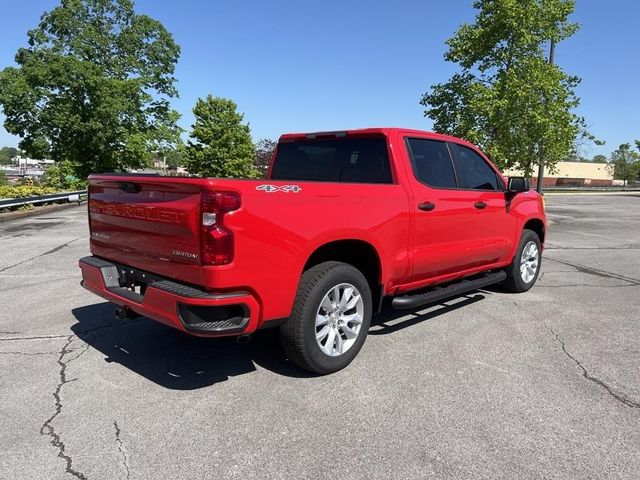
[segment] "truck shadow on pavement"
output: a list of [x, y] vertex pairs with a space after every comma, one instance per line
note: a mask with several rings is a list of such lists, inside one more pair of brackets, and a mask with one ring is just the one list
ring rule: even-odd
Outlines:
[[70, 329], [82, 340], [103, 354], [106, 362], [119, 364], [165, 388], [179, 390], [192, 390], [210, 386], [233, 377], [257, 371], [256, 365], [286, 376], [303, 378], [311, 375], [287, 361], [281, 352], [278, 342], [278, 329], [271, 329], [256, 332], [249, 343], [240, 344], [232, 337], [214, 339], [194, 337], [146, 318], [120, 321], [114, 318], [114, 306], [107, 302], [77, 308], [71, 311], [78, 322]]
[[[232, 377], [255, 372], [258, 366], [281, 375], [297, 378], [308, 378], [314, 375], [299, 368], [286, 360], [279, 345], [277, 328], [264, 330], [254, 333], [249, 343], [239, 344], [234, 337], [213, 339], [194, 337], [146, 318], [122, 321], [114, 319], [114, 305], [107, 302], [75, 308], [72, 312], [78, 322], [70, 328], [78, 337], [104, 355], [104, 360], [109, 363], [117, 363], [164, 388], [176, 390], [192, 390], [207, 387], [227, 380]], [[484, 299], [484, 294], [463, 296], [429, 308], [425, 313], [398, 312], [385, 305], [381, 314], [373, 317], [369, 335], [385, 335], [411, 326]]]

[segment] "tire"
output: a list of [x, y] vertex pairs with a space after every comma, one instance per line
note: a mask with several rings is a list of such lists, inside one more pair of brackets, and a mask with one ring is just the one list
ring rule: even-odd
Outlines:
[[[507, 277], [503, 284], [506, 288], [514, 292], [519, 293], [528, 291], [535, 283], [538, 277], [541, 266], [541, 244], [538, 235], [533, 231], [525, 229], [522, 233], [518, 248], [512, 264], [506, 269]], [[523, 261], [528, 265], [523, 268]]]
[[298, 289], [291, 316], [280, 328], [281, 343], [285, 353], [290, 360], [300, 367], [317, 374], [329, 374], [345, 368], [356, 356], [364, 344], [370, 325], [372, 310], [372, 295], [367, 281], [359, 270], [346, 263], [331, 261], [314, 266], [303, 274]]

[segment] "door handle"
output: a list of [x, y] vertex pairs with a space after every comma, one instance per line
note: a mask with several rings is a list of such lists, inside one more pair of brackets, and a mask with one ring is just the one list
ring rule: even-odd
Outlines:
[[419, 209], [425, 211], [430, 211], [434, 209], [435, 208], [435, 204], [431, 202], [423, 202], [425, 203], [420, 203], [418, 206]]
[[486, 203], [482, 201], [479, 201], [474, 203], [474, 207], [478, 209], [484, 209], [487, 205]]

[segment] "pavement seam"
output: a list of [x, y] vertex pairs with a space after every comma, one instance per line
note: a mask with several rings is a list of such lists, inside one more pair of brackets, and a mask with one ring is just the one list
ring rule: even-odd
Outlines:
[[0, 355], [18, 355], [29, 356], [50, 355], [54, 355], [60, 353], [58, 352], [27, 352], [15, 351], [11, 351], [9, 352], [0, 352]]
[[2, 337], [1, 336], [0, 341], [12, 341], [29, 340], [52, 339], [64, 338], [68, 338], [70, 336], [68, 335], [41, 335], [39, 336], [16, 337]]
[[66, 447], [60, 436], [56, 431], [52, 424], [56, 417], [61, 414], [63, 407], [61, 396], [61, 391], [63, 386], [75, 380], [67, 378], [66, 372], [68, 364], [79, 357], [82, 353], [86, 352], [86, 349], [71, 359], [65, 361], [65, 356], [75, 350], [69, 349], [70, 344], [74, 341], [77, 335], [69, 335], [66, 342], [60, 351], [57, 362], [60, 367], [59, 374], [59, 381], [53, 393], [55, 401], [55, 411], [42, 425], [40, 431], [41, 435], [45, 435], [51, 437], [50, 445], [58, 449], [58, 457], [65, 461], [65, 472], [81, 480], [88, 480], [88, 478], [81, 472], [73, 468], [73, 461], [70, 455], [66, 454]]
[[9, 266], [0, 269], [0, 273], [18, 266], [41, 257], [54, 253], [62, 249], [79, 240], [86, 238], [84, 234], [83, 236], [76, 238], [72, 240], [43, 253]]
[[114, 425], [116, 441], [118, 445], [118, 449], [121, 455], [123, 460], [123, 464], [126, 470], [127, 475], [126, 476], [127, 480], [130, 478], [130, 469], [128, 461], [128, 456], [125, 449], [124, 444], [121, 438], [121, 430], [118, 425], [117, 421], [114, 420], [113, 425]]
[[133, 325], [145, 319], [145, 317], [139, 317], [132, 319], [128, 320], [119, 323], [106, 325], [97, 326], [87, 330], [77, 332], [77, 336], [81, 339], [83, 339], [88, 335], [94, 332], [106, 329], [122, 327]]
[[636, 279], [637, 278], [628, 277], [610, 272], [578, 264], [574, 264], [567, 262], [547, 257], [543, 257], [547, 260], [565, 265], [570, 266], [583, 273], [600, 277], [620, 280], [628, 282], [633, 285], [640, 286], [640, 280]]
[[541, 285], [536, 285], [536, 288], [560, 288], [573, 287], [571, 288], [580, 287], [605, 288], [619, 288], [636, 287], [639, 285], [628, 283], [630, 284], [616, 285], [601, 285], [579, 284], [563, 284], [553, 285], [549, 284]]
[[568, 351], [565, 343], [552, 328], [545, 324], [545, 326], [555, 338], [556, 341], [560, 344], [562, 349], [566, 356], [570, 358], [582, 371], [582, 376], [588, 380], [605, 389], [609, 395], [628, 407], [640, 409], [640, 403], [635, 402], [617, 393], [608, 385], [601, 380], [589, 373], [582, 363], [571, 354]]
[[545, 247], [545, 251], [552, 250], [640, 250], [640, 246], [634, 246], [612, 247], [564, 247], [548, 246], [548, 243]]
[[[115, 324], [98, 326], [84, 331], [79, 332], [73, 337], [77, 337], [82, 340], [88, 335], [96, 331], [112, 328], [116, 328], [131, 325], [143, 319], [143, 317], [136, 319], [128, 320], [125, 322]], [[69, 335], [43, 335], [39, 336], [6, 337], [0, 337], [0, 342], [5, 341], [18, 341], [35, 340], [48, 339], [69, 338]], [[8, 334], [13, 332], [4, 332]]]

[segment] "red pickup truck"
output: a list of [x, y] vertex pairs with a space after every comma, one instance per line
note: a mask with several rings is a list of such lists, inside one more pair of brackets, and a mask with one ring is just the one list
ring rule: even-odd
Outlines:
[[248, 335], [260, 328], [279, 326], [285, 354], [299, 366], [320, 374], [335, 372], [352, 362], [365, 341], [372, 314], [379, 311], [384, 297], [391, 297], [394, 309], [413, 309], [501, 281], [509, 289], [521, 293], [531, 288], [538, 276], [546, 227], [543, 201], [524, 178], [505, 178], [478, 148], [460, 139], [427, 132], [393, 128], [375, 128], [340, 132], [283, 135], [280, 139], [266, 179], [252, 180], [101, 174], [89, 176], [89, 220], [92, 256], [80, 259], [84, 287], [118, 305], [119, 316], [143, 315], [196, 336]]

